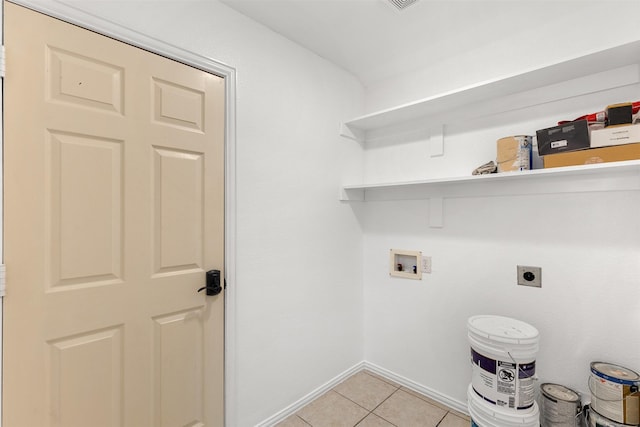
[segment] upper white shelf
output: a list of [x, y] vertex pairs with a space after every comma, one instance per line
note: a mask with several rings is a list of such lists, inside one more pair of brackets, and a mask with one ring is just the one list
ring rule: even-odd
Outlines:
[[[640, 63], [640, 41], [637, 41], [584, 55], [553, 64], [549, 64], [514, 75], [510, 75], [468, 86], [389, 109], [366, 115], [343, 123], [341, 130], [342, 136], [360, 141], [366, 141], [369, 132], [378, 130], [418, 120], [424, 123], [435, 120], [435, 126], [445, 123], [447, 119], [459, 116], [460, 112], [471, 105], [516, 94], [523, 93], [612, 70]], [[600, 79], [588, 84], [580, 82], [575, 85], [577, 91], [588, 93], [604, 89], [599, 85], [604, 85], [608, 88], [638, 82], [637, 68], [635, 72], [621, 74], [615, 81], [602, 81], [612, 79]], [[576, 93], [557, 93], [557, 99], [576, 95]], [[513, 104], [505, 103], [501, 108], [507, 110], [513, 108]], [[531, 106], [545, 100], [533, 100]]]
[[506, 173], [430, 179], [404, 182], [346, 185], [342, 188], [341, 201], [367, 201], [374, 200], [465, 197], [472, 196], [495, 196], [533, 194], [549, 194], [570, 192], [636, 190], [640, 190], [640, 160], [565, 167]]

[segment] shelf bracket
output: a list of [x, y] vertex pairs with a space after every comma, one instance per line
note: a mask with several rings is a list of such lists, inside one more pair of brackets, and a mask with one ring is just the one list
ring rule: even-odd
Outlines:
[[442, 197], [431, 197], [429, 200], [429, 226], [432, 228], [443, 228], [443, 217], [444, 201]]
[[429, 145], [430, 157], [438, 157], [444, 155], [444, 125], [440, 125], [442, 126], [432, 128], [430, 134]]
[[358, 142], [365, 142], [365, 132], [361, 129], [351, 127], [345, 123], [341, 123], [340, 130], [340, 135], [349, 139], [354, 140]]
[[365, 201], [365, 189], [346, 189], [341, 186], [339, 194], [339, 200], [344, 202], [355, 201]]

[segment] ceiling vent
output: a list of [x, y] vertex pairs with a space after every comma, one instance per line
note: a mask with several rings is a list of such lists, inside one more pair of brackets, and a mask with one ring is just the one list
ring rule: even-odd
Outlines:
[[418, 1], [416, 0], [388, 0], [390, 4], [391, 4], [398, 10], [403, 10], [415, 3]]

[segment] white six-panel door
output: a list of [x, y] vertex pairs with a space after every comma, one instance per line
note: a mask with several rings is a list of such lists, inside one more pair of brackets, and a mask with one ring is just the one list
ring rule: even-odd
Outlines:
[[3, 380], [3, 426], [222, 426], [223, 420], [224, 291], [215, 297], [195, 292], [205, 284], [205, 271], [224, 266], [224, 79], [5, 2], [5, 39], [6, 48], [4, 173], [5, 193], [5, 263], [9, 271], [5, 301]]

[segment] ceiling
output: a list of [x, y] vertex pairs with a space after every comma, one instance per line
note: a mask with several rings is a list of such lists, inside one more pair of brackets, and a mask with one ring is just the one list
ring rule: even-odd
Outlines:
[[456, 55], [491, 43], [519, 31], [531, 31], [537, 19], [548, 19], [550, 9], [556, 12], [561, 1], [505, 0], [490, 1], [484, 0], [420, 0], [400, 11], [387, 0], [220, 0], [228, 6], [316, 53], [352, 73], [365, 85], [405, 72], [424, 67], [447, 56]]

